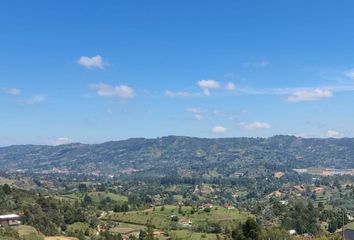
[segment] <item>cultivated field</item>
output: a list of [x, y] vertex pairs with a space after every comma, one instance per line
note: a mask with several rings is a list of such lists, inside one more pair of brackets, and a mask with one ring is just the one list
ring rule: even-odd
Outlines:
[[197, 211], [193, 213], [192, 207], [182, 207], [180, 211], [178, 206], [169, 205], [164, 207], [164, 211], [161, 207], [152, 208], [142, 211], [135, 211], [124, 213], [117, 213], [109, 214], [104, 220], [108, 220], [127, 223], [145, 226], [143, 225], [149, 224], [158, 229], [164, 229], [168, 228], [171, 224], [171, 216], [175, 215], [178, 217], [180, 222], [182, 223], [190, 221], [192, 222], [192, 226], [199, 225], [203, 224], [207, 222], [217, 222], [223, 225], [234, 225], [238, 223], [246, 220], [249, 214], [244, 212], [241, 212], [235, 209], [233, 210], [229, 210], [222, 207], [214, 207], [210, 212], [202, 211]]

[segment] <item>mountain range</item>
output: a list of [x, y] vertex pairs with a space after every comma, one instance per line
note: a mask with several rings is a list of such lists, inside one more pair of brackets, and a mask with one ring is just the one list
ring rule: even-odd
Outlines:
[[21, 171], [45, 173], [61, 173], [111, 175], [121, 176], [142, 174], [152, 176], [163, 176], [170, 172], [177, 172], [182, 175], [205, 174], [213, 172], [215, 176], [230, 176], [236, 172], [243, 172], [261, 169], [265, 171], [288, 170], [295, 168], [322, 167], [347, 168], [354, 168], [354, 138], [348, 138], [335, 139], [331, 138], [326, 139], [320, 138], [303, 138], [292, 136], [285, 136], [281, 135], [268, 138], [220, 138], [212, 139], [176, 136], [170, 136], [152, 139], [136, 138], [119, 141], [112, 141], [99, 144], [87, 144], [75, 143], [55, 146], [41, 145], [15, 145], [0, 148], [0, 161], [1, 169], [5, 171]]

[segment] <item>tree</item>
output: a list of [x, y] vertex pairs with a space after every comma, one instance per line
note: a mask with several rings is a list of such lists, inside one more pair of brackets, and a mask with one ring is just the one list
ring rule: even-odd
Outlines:
[[20, 239], [18, 232], [11, 228], [7, 227], [3, 228], [0, 228], [0, 239], [2, 239], [2, 237], [7, 237], [18, 240]]
[[92, 198], [88, 195], [86, 194], [83, 200], [84, 204], [87, 205], [91, 205], [93, 202]]
[[262, 237], [262, 230], [260, 225], [252, 218], [248, 218], [246, 222], [244, 224], [240, 224], [237, 228], [233, 230], [231, 235], [233, 240], [260, 240]]
[[11, 191], [11, 187], [7, 184], [6, 184], [4, 185], [3, 186], [3, 190], [6, 195], [10, 194], [12, 190]]
[[78, 187], [78, 190], [81, 192], [86, 192], [87, 190], [87, 185], [82, 183], [80, 183]]
[[245, 223], [242, 228], [243, 233], [246, 238], [247, 239], [252, 240], [256, 240], [260, 239], [261, 235], [261, 229], [260, 227], [254, 219], [250, 218], [245, 222]]

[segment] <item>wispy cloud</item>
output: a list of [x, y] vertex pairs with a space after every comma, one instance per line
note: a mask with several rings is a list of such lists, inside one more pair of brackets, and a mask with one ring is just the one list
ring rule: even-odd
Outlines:
[[27, 99], [22, 100], [19, 102], [23, 105], [33, 105], [41, 103], [46, 100], [46, 96], [42, 94], [38, 94], [36, 95], [35, 95]]
[[186, 111], [191, 113], [193, 114], [195, 119], [200, 120], [204, 118], [204, 114], [208, 111], [206, 109], [200, 108], [187, 108]]
[[213, 113], [214, 115], [222, 117], [227, 117], [228, 116], [225, 112], [217, 110], [214, 110]]
[[220, 83], [218, 81], [214, 80], [201, 80], [197, 82], [198, 87], [202, 89], [203, 90], [203, 94], [207, 96], [210, 95], [210, 90], [212, 89], [216, 89], [220, 87]]
[[270, 129], [271, 127], [272, 126], [268, 123], [264, 122], [255, 121], [250, 123], [245, 123], [243, 122], [239, 123], [239, 126], [244, 129], [248, 130], [261, 129]]
[[343, 74], [347, 77], [354, 80], [354, 68], [352, 69], [346, 70]]
[[92, 57], [84, 56], [80, 57], [77, 63], [86, 68], [91, 69], [93, 68], [104, 69], [105, 66], [108, 65], [103, 59], [100, 55], [97, 55]]
[[270, 88], [260, 89], [244, 87], [239, 87], [237, 90], [237, 94], [250, 95], [288, 95], [287, 100], [291, 102], [312, 101], [331, 97], [337, 92], [354, 92], [354, 84], [338, 85], [332, 85], [316, 87], [292, 88]]
[[212, 132], [216, 134], [222, 134], [226, 133], [227, 129], [225, 127], [221, 126], [214, 126], [216, 127], [212, 128]]
[[132, 98], [136, 96], [134, 89], [126, 85], [111, 85], [102, 83], [98, 83], [96, 84], [91, 84], [88, 86], [92, 89], [96, 90], [98, 95], [100, 96], [107, 97], [111, 97], [116, 96], [122, 98]]
[[171, 97], [186, 97], [191, 96], [191, 93], [190, 93], [186, 91], [177, 91], [175, 92], [167, 90], [166, 89], [165, 94], [166, 96]]
[[333, 95], [332, 91], [328, 90], [320, 89], [312, 89], [308, 90], [299, 90], [294, 92], [286, 98], [290, 102], [296, 102], [309, 101], [320, 100], [320, 99], [332, 97]]
[[248, 62], [244, 63], [244, 67], [262, 68], [266, 67], [270, 64], [269, 63], [268, 61], [263, 59], [263, 60], [256, 62]]
[[228, 82], [225, 88], [230, 91], [232, 91], [236, 90], [236, 85], [232, 82]]
[[190, 107], [192, 108], [187, 108], [186, 111], [189, 112], [197, 114], [202, 114], [207, 112], [207, 110], [202, 108], [196, 108]]
[[12, 88], [3, 87], [5, 88], [0, 88], [0, 92], [10, 95], [17, 96], [21, 94], [21, 90], [17, 88], [11, 87]]

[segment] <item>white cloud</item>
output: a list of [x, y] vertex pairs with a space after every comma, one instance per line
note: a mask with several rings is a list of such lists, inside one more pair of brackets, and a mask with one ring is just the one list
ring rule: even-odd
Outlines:
[[21, 94], [21, 91], [19, 89], [15, 88], [0, 88], [0, 92], [4, 92], [3, 93], [16, 96]]
[[132, 98], [136, 96], [134, 89], [126, 85], [112, 85], [101, 83], [97, 83], [99, 84], [90, 84], [89, 87], [97, 91], [97, 93], [99, 96], [108, 97], [117, 96], [123, 98]]
[[210, 89], [216, 89], [220, 87], [220, 85], [218, 81], [214, 80], [201, 80], [197, 82], [198, 87], [202, 89], [205, 96], [206, 95], [210, 95]]
[[174, 92], [167, 90], [165, 93], [166, 96], [171, 97], [187, 97], [191, 95], [189, 92], [184, 91], [180, 91]]
[[212, 128], [212, 132], [218, 134], [222, 134], [226, 133], [226, 129], [227, 130], [225, 127], [221, 126], [214, 126], [216, 127]]
[[258, 62], [248, 62], [244, 63], [245, 68], [246, 67], [261, 68], [267, 67], [269, 64], [269, 62], [265, 60], [262, 60]]
[[60, 137], [51, 141], [51, 145], [60, 145], [72, 143], [72, 140], [68, 138], [64, 137]]
[[288, 101], [292, 102], [311, 101], [318, 100], [324, 98], [328, 98], [333, 96], [333, 92], [329, 90], [321, 89], [315, 88], [317, 89], [299, 90], [294, 92], [289, 96], [287, 98]]
[[328, 130], [325, 135], [326, 137], [331, 138], [339, 138], [343, 137], [343, 134], [337, 131], [332, 130]]
[[202, 108], [187, 108], [186, 111], [189, 112], [196, 114], [202, 114], [207, 112], [207, 110]]
[[[268, 88], [260, 89], [245, 87], [238, 88], [238, 93], [242, 95], [289, 95], [287, 100], [290, 101], [290, 99], [294, 101], [296, 96], [294, 95], [305, 95], [305, 93], [308, 93], [315, 92], [314, 96], [318, 90], [319, 89], [320, 89], [319, 93], [323, 92], [333, 96], [334, 93], [339, 92], [354, 92], [354, 85], [346, 84], [348, 85], [330, 85], [318, 87], [296, 88]], [[325, 89], [327, 90], [322, 90]]]
[[84, 56], [80, 57], [80, 59], [76, 62], [86, 68], [90, 69], [95, 68], [103, 69], [106, 64], [107, 66], [107, 64], [100, 55], [95, 55], [97, 56], [90, 57]]
[[270, 129], [271, 127], [271, 125], [267, 123], [263, 122], [256, 121], [249, 123], [239, 123], [239, 126], [244, 129], [250, 130], [259, 129]]
[[198, 120], [202, 120], [204, 118], [204, 114], [208, 111], [206, 109], [198, 108], [187, 108], [186, 111], [194, 114], [194, 118]]
[[214, 109], [213, 114], [221, 117], [226, 117], [227, 115], [227, 114], [221, 111], [215, 110]]
[[354, 80], [354, 68], [352, 69], [350, 69], [344, 72], [344, 75], [349, 78]]
[[21, 104], [26, 105], [32, 105], [40, 103], [44, 101], [46, 97], [46, 96], [41, 94], [37, 94], [30, 98], [20, 101]]
[[234, 83], [230, 82], [228, 82], [226, 86], [226, 89], [230, 91], [234, 91], [236, 89], [236, 85]]

